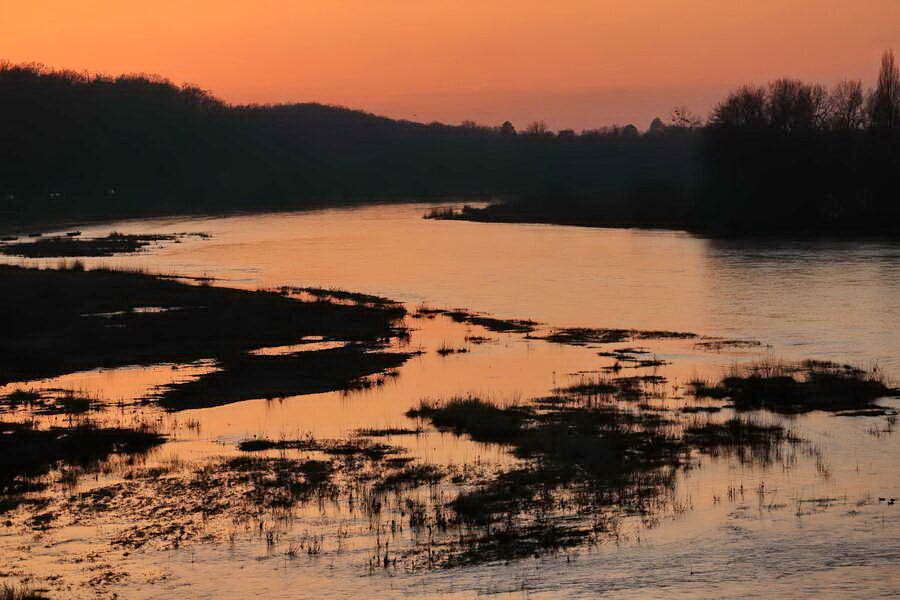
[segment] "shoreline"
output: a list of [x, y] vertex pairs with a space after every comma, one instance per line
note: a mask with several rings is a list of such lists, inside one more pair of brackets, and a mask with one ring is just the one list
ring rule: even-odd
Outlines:
[[464, 207], [460, 212], [452, 212], [452, 207], [445, 210], [441, 206], [422, 216], [429, 220], [508, 224], [537, 224], [604, 229], [631, 229], [681, 232], [712, 240], [754, 240], [758, 241], [773, 240], [798, 241], [825, 240], [860, 242], [876, 240], [898, 242], [900, 236], [888, 233], [840, 231], [832, 230], [782, 231], [729, 230], [721, 228], [702, 227], [680, 220], [616, 219], [589, 217], [568, 217], [549, 215], [518, 208], [513, 204], [504, 203], [489, 205], [483, 208]]
[[125, 221], [170, 218], [226, 218], [236, 216], [303, 212], [321, 210], [397, 204], [429, 204], [471, 202], [488, 202], [496, 196], [480, 196], [470, 197], [450, 195], [448, 196], [381, 198], [354, 198], [337, 201], [333, 200], [287, 206], [282, 204], [240, 208], [224, 208], [174, 209], [113, 212], [94, 216], [61, 218], [50, 216], [37, 217], [14, 222], [6, 218], [0, 218], [0, 236], [22, 236], [34, 233], [45, 233], [88, 226]]

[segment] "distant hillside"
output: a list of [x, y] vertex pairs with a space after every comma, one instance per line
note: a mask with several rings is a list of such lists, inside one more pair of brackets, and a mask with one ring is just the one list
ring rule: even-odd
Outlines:
[[512, 127], [453, 126], [399, 121], [338, 107], [313, 104], [232, 106], [195, 87], [179, 86], [155, 76], [96, 76], [7, 63], [0, 66], [0, 220], [11, 222], [45, 218], [59, 219], [190, 211], [290, 207], [379, 198], [421, 198], [563, 194], [626, 197], [634, 188], [650, 184], [674, 191], [671, 198], [682, 198], [697, 178], [698, 137], [688, 132], [661, 131], [642, 136], [632, 127], [613, 127], [589, 132], [549, 132], [538, 123], [519, 133]]

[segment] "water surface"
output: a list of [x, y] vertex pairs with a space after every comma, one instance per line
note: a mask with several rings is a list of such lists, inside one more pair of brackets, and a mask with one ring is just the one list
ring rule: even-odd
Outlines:
[[[734, 362], [765, 357], [816, 358], [878, 366], [900, 379], [900, 244], [883, 242], [712, 241], [680, 232], [623, 230], [422, 220], [426, 206], [405, 204], [274, 214], [128, 221], [83, 228], [85, 234], [208, 231], [210, 239], [189, 238], [144, 254], [85, 261], [89, 264], [116, 264], [219, 279], [218, 284], [255, 289], [285, 285], [333, 287], [387, 296], [415, 305], [462, 307], [506, 317], [533, 318], [548, 325], [658, 329], [758, 340], [767, 345], [754, 352], [699, 353], [688, 340], [649, 344], [651, 350], [674, 364], [660, 369], [674, 387], [695, 376], [714, 376]], [[169, 597], [181, 593], [200, 598], [293, 597], [398, 597], [470, 598], [484, 593], [507, 597], [715, 598], [894, 597], [900, 587], [895, 566], [900, 558], [900, 512], [877, 498], [900, 495], [899, 439], [880, 418], [851, 418], [813, 413], [791, 419], [764, 414], [760, 418], [794, 426], [816, 449], [815, 455], [798, 452], [769, 464], [745, 464], [727, 457], [700, 459], [699, 467], [679, 475], [676, 510], [660, 514], [653, 523], [631, 523], [620, 541], [565, 554], [444, 572], [367, 574], [363, 568], [367, 535], [355, 532], [358, 551], [292, 560], [249, 535], [228, 545], [204, 544], [184, 549], [115, 558], [131, 575], [122, 588], [109, 587], [127, 598]], [[530, 398], [577, 379], [574, 373], [608, 364], [594, 349], [561, 346], [436, 319], [415, 320], [410, 346], [425, 352], [400, 369], [400, 377], [384, 386], [356, 394], [317, 394], [275, 401], [257, 400], [170, 415], [139, 409], [165, 422], [174, 437], [152, 460], [197, 459], [236, 452], [233, 444], [248, 437], [342, 436], [360, 427], [410, 426], [403, 413], [421, 398], [473, 393], [499, 398]], [[130, 400], [167, 381], [202, 374], [205, 364], [78, 373], [32, 386], [74, 387], [111, 400]], [[73, 527], [56, 532], [12, 558], [23, 542], [17, 533], [0, 534], [0, 547], [17, 567], [37, 566], [46, 573], [74, 571], [70, 554], [102, 543], [105, 530]], [[423, 459], [443, 464], [511, 462], [505, 451], [444, 433], [389, 440]], [[285, 540], [311, 530], [327, 530], [341, 514], [311, 508], [285, 534]], [[441, 345], [467, 346], [470, 352], [441, 357], [434, 350]], [[466, 344], [465, 335], [490, 337], [486, 344]], [[122, 420], [127, 408], [105, 418]], [[10, 260], [28, 265], [55, 262]]]

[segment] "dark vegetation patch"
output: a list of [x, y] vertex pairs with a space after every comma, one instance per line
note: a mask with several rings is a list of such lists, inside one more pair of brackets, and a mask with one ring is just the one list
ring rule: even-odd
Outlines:
[[452, 354], [467, 353], [468, 349], [464, 347], [453, 347], [445, 343], [443, 343], [437, 348], [436, 353], [441, 356], [447, 356]]
[[689, 414], [696, 413], [715, 413], [720, 412], [724, 408], [720, 406], [686, 406], [686, 407], [679, 408], [680, 412]]
[[440, 429], [450, 430], [458, 434], [466, 433], [477, 441], [489, 442], [508, 441], [519, 433], [528, 415], [527, 409], [516, 406], [500, 407], [476, 397], [454, 398], [444, 403], [427, 400], [420, 401], [419, 406], [406, 412], [406, 417], [426, 420]]
[[[428, 523], [462, 527], [463, 533], [455, 532], [422, 555], [431, 565], [454, 566], [520, 558], [594, 543], [605, 536], [617, 536], [617, 520], [626, 515], [651, 516], [664, 508], [672, 496], [675, 472], [685, 464], [692, 448], [711, 454], [727, 446], [730, 452], [744, 452], [746, 460], [771, 460], [773, 449], [787, 443], [800, 443], [798, 437], [782, 428], [735, 419], [722, 423], [709, 422], [684, 428], [652, 411], [636, 411], [611, 403], [593, 403], [578, 390], [525, 403], [503, 405], [476, 397], [452, 398], [444, 401], [424, 400], [406, 416], [427, 421], [436, 427], [478, 441], [508, 446], [514, 455], [525, 461], [519, 466], [469, 488], [445, 504], [432, 507], [434, 514]], [[651, 385], [655, 380], [644, 377], [607, 380], [602, 393]]]
[[[290, 441], [248, 440], [241, 444], [241, 449], [291, 449], [326, 453], [328, 458], [245, 455], [218, 459], [200, 466], [181, 464], [176, 466], [133, 471], [123, 482], [69, 496], [64, 502], [81, 522], [113, 512], [117, 521], [138, 523], [115, 532], [111, 545], [128, 549], [147, 547], [174, 548], [199, 540], [219, 539], [224, 533], [219, 527], [207, 528], [212, 519], [259, 536], [270, 552], [291, 522], [293, 508], [313, 502], [320, 504], [344, 502], [348, 511], [363, 516], [364, 530], [376, 526], [383, 513], [390, 510], [394, 531], [416, 523], [415, 488], [432, 485], [450, 475], [450, 470], [427, 464], [413, 464], [413, 459], [397, 455], [400, 449], [359, 439], [319, 440], [310, 438]], [[465, 472], [457, 470], [455, 477], [465, 476]]]
[[616, 373], [626, 368], [653, 368], [667, 365], [671, 363], [658, 358], [647, 350], [640, 348], [623, 348], [610, 351], [597, 352], [598, 356], [615, 359], [616, 363], [603, 367], [603, 371]]
[[530, 333], [540, 324], [536, 321], [525, 319], [504, 319], [473, 313], [463, 309], [438, 309], [419, 306], [413, 316], [419, 318], [428, 318], [438, 315], [444, 315], [456, 322], [480, 326], [497, 333]]
[[725, 388], [707, 380], [698, 378], [688, 382], [688, 393], [698, 399], [724, 399], [729, 398], [729, 391]]
[[541, 339], [555, 343], [582, 346], [644, 340], [679, 339], [691, 339], [696, 337], [695, 333], [664, 331], [619, 329], [577, 328], [562, 328], [554, 330], [545, 336], [533, 336], [537, 339]]
[[271, 399], [338, 390], [353, 390], [364, 389], [377, 384], [365, 378], [402, 365], [411, 355], [402, 353], [368, 351], [362, 346], [352, 345], [346, 347], [281, 355], [261, 355], [233, 354], [220, 357], [217, 362], [221, 370], [205, 374], [194, 380], [171, 384], [162, 388], [157, 397], [159, 404], [170, 411], [217, 406], [244, 400], [264, 398]]
[[398, 448], [384, 444], [375, 443], [363, 438], [359, 438], [344, 440], [319, 440], [310, 437], [299, 440], [271, 440], [263, 438], [259, 439], [243, 440], [238, 446], [240, 450], [250, 452], [272, 450], [295, 450], [320, 452], [335, 456], [357, 456], [364, 457], [370, 460], [379, 461], [390, 455], [395, 455], [403, 451]]
[[[781, 456], [784, 445], [800, 445], [804, 441], [793, 432], [779, 425], [759, 423], [753, 420], [738, 417], [722, 422], [708, 421], [704, 423], [697, 423], [687, 426], [684, 431], [684, 441], [702, 453], [715, 457], [723, 456], [737, 458], [741, 463], [757, 465], [768, 465]], [[807, 451], [816, 456], [817, 464], [821, 464], [821, 458], [815, 448], [807, 447]]]
[[893, 409], [878, 407], [872, 408], [853, 410], [839, 411], [834, 413], [834, 416], [857, 417], [895, 416], [898, 412]]
[[212, 518], [220, 518], [235, 525], [259, 520], [259, 535], [271, 543], [272, 530], [263, 528], [265, 518], [286, 518], [290, 509], [299, 504], [316, 500], [322, 501], [335, 497], [337, 490], [334, 480], [336, 467], [331, 461], [242, 456], [217, 460], [198, 467], [187, 466], [186, 472], [171, 472], [138, 476], [120, 483], [93, 489], [67, 498], [66, 503], [72, 513], [82, 522], [112, 512], [125, 523], [136, 522], [115, 532], [110, 543], [113, 547], [131, 550], [146, 547], [164, 549], [174, 549], [199, 539], [215, 539], [206, 526]]
[[576, 383], [561, 387], [554, 390], [557, 394], [584, 399], [599, 400], [610, 402], [615, 400], [630, 401], [641, 401], [651, 398], [662, 399], [666, 392], [658, 387], [667, 382], [664, 377], [657, 375], [641, 375], [626, 377], [591, 376], [584, 376]]
[[742, 418], [733, 418], [721, 423], [713, 422], [690, 426], [685, 429], [684, 436], [686, 441], [693, 446], [703, 449], [712, 447], [766, 445], [772, 442], [778, 442], [785, 441], [796, 442], [800, 441], [795, 435], [779, 425], [766, 425]]
[[104, 237], [90, 238], [77, 238], [73, 236], [42, 237], [30, 242], [24, 242], [0, 244], [0, 253], [8, 255], [36, 258], [67, 257], [105, 257], [138, 252], [148, 247], [166, 242], [177, 242], [188, 236], [209, 238], [209, 234], [199, 233], [155, 234], [127, 234], [114, 232]]
[[[404, 333], [396, 321], [404, 312], [398, 305], [380, 306], [349, 305], [324, 301], [304, 302], [276, 293], [191, 285], [139, 273], [108, 270], [42, 270], [0, 265], [0, 326], [4, 334], [0, 340], [0, 383], [50, 377], [93, 368], [169, 362], [190, 362], [203, 358], [216, 358], [226, 369], [230, 367], [260, 376], [260, 389], [251, 392], [246, 381], [235, 391], [222, 390], [231, 398], [258, 397], [274, 394], [339, 389], [355, 378], [404, 362], [405, 356], [366, 352], [366, 347]], [[310, 335], [363, 343], [343, 351], [311, 352], [309, 357], [242, 357], [243, 353], [258, 347], [289, 345]], [[224, 373], [206, 381], [201, 387], [236, 377]], [[314, 373], [288, 373], [292, 365], [296, 369], [313, 368]], [[202, 401], [218, 404], [223, 402], [207, 397]], [[154, 311], [136, 310], [150, 306], [159, 309]], [[86, 316], [105, 313], [105, 319]], [[271, 374], [272, 383], [264, 383]]]
[[694, 348], [698, 350], [710, 352], [719, 352], [741, 350], [745, 351], [750, 350], [757, 350], [766, 347], [762, 342], [754, 340], [726, 339], [719, 339], [713, 338], [698, 341], [694, 344]]
[[60, 466], [78, 466], [86, 469], [95, 466], [98, 462], [112, 454], [137, 454], [145, 452], [164, 441], [164, 437], [152, 429], [105, 428], [89, 424], [83, 424], [72, 427], [54, 427], [47, 429], [35, 429], [31, 423], [0, 423], [0, 505], [10, 509], [22, 501], [21, 495], [26, 492], [39, 491], [45, 485], [33, 480]]
[[402, 306], [397, 302], [393, 300], [379, 296], [348, 291], [337, 289], [332, 289], [308, 287], [283, 286], [277, 289], [283, 294], [288, 295], [308, 295], [321, 301], [330, 302], [341, 302], [351, 304], [395, 309], [400, 308], [402, 311]]
[[434, 208], [422, 216], [427, 219], [466, 221], [490, 223], [533, 223], [576, 226], [622, 228], [666, 228], [683, 229], [688, 228], [691, 209], [681, 182], [651, 183], [658, 178], [651, 175], [645, 180], [631, 182], [624, 187], [595, 194], [585, 193], [542, 193], [533, 191], [518, 197], [491, 203], [485, 207], [464, 206], [458, 209], [448, 206]]
[[466, 534], [443, 547], [442, 565], [449, 566], [513, 559], [583, 544], [604, 528], [583, 517], [589, 514], [609, 516], [612, 512], [649, 510], [662, 488], [671, 483], [671, 468], [681, 463], [684, 447], [668, 431], [665, 422], [655, 415], [643, 415], [556, 398], [543, 400], [536, 404], [503, 406], [474, 397], [450, 399], [444, 402], [424, 401], [407, 415], [424, 419], [436, 426], [479, 441], [508, 445], [515, 455], [527, 461], [527, 467], [512, 469], [475, 488], [460, 494], [446, 505], [453, 511], [448, 521], [465, 527]]
[[766, 409], [786, 413], [803, 412], [813, 410], [843, 411], [856, 409], [879, 408], [873, 402], [880, 398], [900, 395], [900, 390], [888, 386], [884, 378], [877, 369], [867, 370], [854, 366], [820, 361], [806, 361], [797, 363], [773, 361], [764, 361], [733, 367], [728, 375], [715, 385], [702, 381], [691, 382], [692, 393], [699, 398], [730, 399], [738, 410]]
[[446, 475], [445, 470], [430, 464], [418, 464], [408, 466], [390, 473], [381, 479], [377, 485], [378, 489], [390, 489], [413, 488], [420, 487], [424, 485], [434, 485], [443, 479]]
[[362, 437], [385, 437], [403, 435], [419, 435], [425, 432], [423, 428], [400, 428], [395, 427], [391, 428], [374, 429], [366, 428], [356, 430], [355, 435]]
[[6, 407], [11, 409], [26, 408], [37, 414], [48, 415], [57, 415], [61, 414], [74, 415], [82, 414], [92, 411], [99, 410], [101, 406], [98, 400], [81, 395], [72, 390], [58, 389], [45, 389], [40, 391], [28, 390], [16, 390], [0, 398], [0, 407]]
[[37, 591], [25, 586], [15, 586], [5, 583], [0, 588], [0, 600], [48, 600], [48, 598]]

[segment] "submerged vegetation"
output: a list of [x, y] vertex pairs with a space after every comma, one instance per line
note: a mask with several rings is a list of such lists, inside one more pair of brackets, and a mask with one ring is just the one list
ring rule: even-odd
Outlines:
[[[690, 462], [690, 452], [723, 446], [742, 447], [758, 457], [770, 456], [772, 447], [801, 440], [778, 427], [737, 420], [684, 427], [653, 412], [627, 409], [613, 402], [596, 402], [594, 390], [575, 387], [567, 389], [568, 396], [537, 399], [529, 403], [501, 404], [476, 397], [452, 398], [445, 401], [425, 400], [406, 416], [427, 421], [438, 428], [479, 441], [504, 445], [525, 462], [463, 492], [444, 507], [434, 507], [435, 515], [464, 527], [458, 539], [444, 541], [443, 564], [450, 566], [513, 559], [593, 543], [618, 534], [617, 522], [621, 517], [658, 514], [671, 500], [675, 473]], [[634, 394], [634, 379], [611, 382], [604, 392]], [[440, 512], [448, 507], [452, 512], [449, 517]]]
[[52, 469], [63, 465], [78, 466], [87, 470], [112, 454], [138, 454], [162, 443], [166, 438], [149, 426], [137, 429], [100, 427], [89, 423], [80, 424], [70, 427], [53, 427], [46, 429], [37, 429], [29, 422], [0, 422], [0, 512], [13, 508], [24, 501], [23, 494], [39, 491], [48, 485], [39, 479]]
[[605, 344], [646, 340], [675, 339], [689, 339], [697, 337], [695, 333], [683, 332], [638, 330], [622, 329], [571, 328], [556, 329], [544, 336], [532, 336], [536, 339], [541, 339], [555, 343], [582, 346], [594, 344]]

